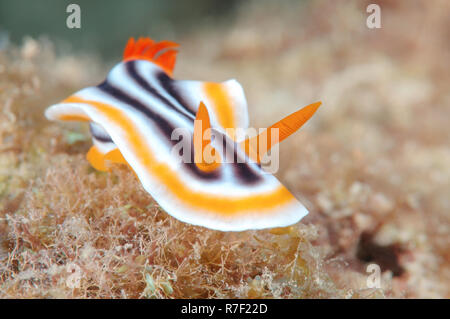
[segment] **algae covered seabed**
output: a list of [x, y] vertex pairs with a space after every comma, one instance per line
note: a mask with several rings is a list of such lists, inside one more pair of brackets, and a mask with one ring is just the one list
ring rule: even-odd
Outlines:
[[[310, 214], [298, 224], [286, 229], [223, 233], [181, 223], [160, 209], [127, 168], [118, 166], [110, 173], [95, 172], [84, 158], [91, 144], [86, 124], [48, 122], [43, 115], [45, 107], [86, 86], [96, 84], [104, 78], [110, 66], [96, 56], [77, 54], [56, 54], [51, 40], [26, 38], [21, 45], [9, 45], [0, 51], [0, 298], [200, 298], [354, 298], [403, 297], [450, 298], [450, 147], [450, 79], [449, 4], [445, 1], [422, 2], [418, 1], [383, 2], [383, 27], [377, 31], [365, 28], [365, 2], [323, 1], [286, 6], [267, 3], [261, 7], [255, 1], [244, 5], [230, 25], [193, 31], [176, 40], [182, 45], [174, 75], [178, 78], [218, 81], [235, 78], [242, 83], [248, 100], [251, 126], [265, 127], [302, 106], [321, 100], [323, 105], [309, 123], [280, 146], [280, 171], [275, 175], [310, 209]], [[369, 263], [381, 267], [381, 289], [370, 288], [367, 284]]]

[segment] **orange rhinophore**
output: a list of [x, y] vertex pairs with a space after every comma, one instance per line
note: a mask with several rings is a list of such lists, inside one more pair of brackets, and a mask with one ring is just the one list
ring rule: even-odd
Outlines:
[[[176, 43], [168, 41], [156, 42], [149, 38], [130, 38], [125, 48], [122, 61], [113, 68], [102, 83], [80, 90], [59, 103], [51, 106], [45, 112], [48, 119], [65, 121], [70, 120], [89, 121], [93, 144], [87, 155], [87, 159], [97, 170], [108, 171], [113, 167], [109, 163], [126, 164], [131, 168], [145, 189], [167, 213], [184, 222], [224, 231], [284, 227], [296, 223], [309, 212], [273, 175], [264, 171], [259, 162], [266, 152], [300, 128], [316, 111], [321, 102], [312, 104], [286, 117], [257, 136], [245, 140], [228, 129], [248, 129], [248, 117], [247, 104], [242, 87], [235, 79], [219, 83], [173, 79], [172, 75], [176, 60]], [[180, 162], [180, 157], [173, 152], [181, 142], [192, 147], [187, 159]], [[189, 137], [185, 140], [177, 137], [177, 128], [187, 133]]]
[[221, 159], [219, 154], [214, 148], [211, 144], [211, 129], [209, 115], [208, 111], [206, 107], [203, 102], [200, 102], [197, 112], [196, 118], [194, 124], [194, 134], [193, 138], [194, 148], [194, 160], [198, 168], [203, 171], [208, 172], [215, 170], [220, 164]]
[[[246, 154], [252, 158], [255, 161], [259, 163], [262, 156], [274, 146], [282, 141], [295, 132], [309, 120], [321, 104], [321, 102], [317, 102], [300, 109], [299, 111], [295, 112], [269, 127], [265, 131], [254, 137], [245, 140], [241, 143], [241, 147], [245, 150]], [[274, 128], [278, 133], [278, 137], [274, 138], [272, 135]]]

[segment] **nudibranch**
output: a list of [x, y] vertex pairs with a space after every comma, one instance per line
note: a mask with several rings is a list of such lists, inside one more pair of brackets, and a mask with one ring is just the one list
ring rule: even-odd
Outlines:
[[[261, 156], [271, 147], [296, 131], [312, 116], [319, 106], [320, 102], [309, 105], [283, 119], [258, 135], [241, 140], [227, 132], [234, 128], [249, 128], [247, 105], [242, 87], [235, 79], [219, 83], [181, 80], [173, 80], [172, 74], [175, 64], [178, 44], [168, 41], [156, 42], [148, 38], [140, 38], [136, 41], [131, 37], [125, 48], [123, 58], [109, 73], [104, 81], [98, 85], [82, 89], [57, 104], [50, 106], [44, 113], [49, 120], [76, 121], [89, 122], [93, 145], [87, 153], [87, 159], [96, 170], [107, 171], [113, 166], [109, 163], [120, 163], [128, 165], [134, 172], [144, 188], [167, 213], [184, 222], [222, 231], [240, 231], [244, 230], [283, 227], [296, 223], [309, 212], [273, 175], [264, 171], [260, 163]], [[173, 154], [173, 147], [178, 141], [174, 140], [172, 134], [175, 128], [181, 128], [191, 133], [192, 154], [191, 161], [181, 161]], [[268, 144], [264, 151], [254, 151], [253, 142], [258, 143], [262, 140], [268, 140]], [[214, 159], [206, 160], [201, 154], [209, 146]], [[273, 142], [269, 128], [278, 130], [278, 139]], [[224, 145], [231, 145], [232, 154], [226, 154]], [[231, 156], [235, 161], [224, 161]]]

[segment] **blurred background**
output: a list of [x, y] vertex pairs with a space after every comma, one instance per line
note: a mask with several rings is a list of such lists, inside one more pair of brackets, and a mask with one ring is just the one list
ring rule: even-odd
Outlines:
[[[148, 260], [179, 277], [170, 294], [161, 287], [159, 297], [349, 297], [450, 298], [450, 2], [445, 0], [309, 1], [231, 1], [207, 0], [185, 1], [73, 1], [81, 6], [81, 29], [68, 29], [66, 7], [71, 1], [20, 0], [10, 1], [0, 0], [0, 244], [0, 296], [119, 297], [140, 297], [143, 290], [142, 269], [134, 264], [140, 255], [153, 256], [155, 251], [163, 253]], [[146, 232], [156, 221], [149, 219], [147, 197], [131, 174], [119, 176], [128, 183], [121, 187], [114, 174], [94, 175], [84, 157], [91, 144], [87, 127], [80, 124], [50, 123], [42, 115], [46, 107], [82, 88], [102, 82], [111, 66], [121, 60], [123, 47], [130, 36], [149, 36], [155, 39], [176, 41], [181, 45], [173, 77], [180, 79], [219, 81], [235, 78], [242, 84], [248, 101], [251, 127], [265, 127], [301, 107], [320, 100], [324, 104], [304, 128], [280, 145], [280, 170], [277, 176], [310, 210], [310, 215], [279, 237], [267, 231], [226, 234], [204, 230], [178, 223], [166, 214], [157, 215], [158, 228]], [[84, 288], [76, 292], [54, 283], [66, 273], [58, 267], [70, 260], [90, 270], [89, 281], [83, 281]], [[368, 290], [366, 266], [372, 263], [381, 266], [382, 290]], [[370, 29], [366, 27], [367, 7], [372, 2], [381, 7], [381, 29]], [[120, 255], [113, 244], [124, 237], [136, 247]], [[118, 275], [111, 260], [117, 259], [134, 265]], [[126, 215], [111, 208], [121, 205], [136, 207], [136, 214]], [[87, 259], [77, 253], [82, 247], [100, 252]], [[231, 251], [224, 262], [220, 257], [228, 247]], [[167, 244], [156, 235], [174, 239]], [[225, 272], [219, 272], [215, 265], [221, 262]], [[192, 268], [199, 270], [195, 282]]]
[[[68, 47], [76, 52], [94, 51], [106, 58], [111, 58], [123, 49], [124, 44], [131, 35], [146, 35], [150, 34], [163, 38], [175, 38], [194, 30], [200, 30], [212, 25], [216, 26], [232, 22], [238, 1], [234, 0], [225, 1], [213, 0], [173, 1], [154, 1], [136, 0], [129, 2], [117, 0], [108, 1], [104, 0], [96, 1], [81, 0], [77, 1], [56, 1], [50, 2], [46, 0], [31, 1], [21, 0], [16, 1], [0, 0], [0, 28], [3, 32], [3, 37], [7, 36], [13, 42], [21, 41], [24, 36], [38, 37], [45, 35], [57, 43], [57, 48]], [[70, 29], [66, 27], [66, 20], [70, 13], [66, 13], [66, 9], [71, 2], [77, 4], [81, 7], [82, 23], [82, 29]]]

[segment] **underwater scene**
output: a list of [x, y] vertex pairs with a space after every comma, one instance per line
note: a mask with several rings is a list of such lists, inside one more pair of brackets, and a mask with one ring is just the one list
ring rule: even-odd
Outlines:
[[444, 0], [422, 1], [268, 0], [120, 1], [0, 1], [0, 299], [329, 299], [450, 298], [450, 2]]

